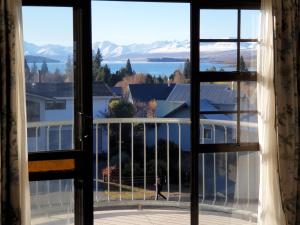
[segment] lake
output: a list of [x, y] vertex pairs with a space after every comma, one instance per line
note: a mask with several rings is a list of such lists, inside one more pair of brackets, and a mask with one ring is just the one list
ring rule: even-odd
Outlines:
[[[178, 69], [183, 70], [184, 66], [184, 62], [152, 62], [138, 61], [134, 61], [136, 62], [131, 62], [132, 68], [136, 73], [148, 73], [155, 76], [163, 75], [164, 76], [170, 76], [174, 71]], [[214, 65], [218, 71], [222, 68], [226, 71], [230, 71], [234, 70], [234, 65], [224, 64], [220, 64], [205, 62], [200, 65], [202, 71], [204, 71], [209, 68], [213, 67]], [[123, 67], [125, 67], [126, 63], [125, 61], [104, 61], [103, 60], [102, 65], [107, 64], [110, 69], [112, 73], [114, 73]], [[54, 72], [57, 68], [61, 71], [60, 72], [64, 73], [65, 69], [65, 63], [48, 63], [48, 68], [50, 72]], [[41, 67], [42, 63], [36, 63], [36, 64], [39, 70]], [[28, 64], [30, 68], [32, 67], [32, 63], [28, 63]]]

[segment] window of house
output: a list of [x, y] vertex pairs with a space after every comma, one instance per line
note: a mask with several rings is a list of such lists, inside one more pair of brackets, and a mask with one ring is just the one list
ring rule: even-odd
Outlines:
[[210, 128], [204, 128], [204, 132], [203, 130], [204, 134], [204, 138], [210, 140], [211, 140], [213, 136], [212, 135], [212, 129]]
[[55, 100], [53, 101], [46, 101], [45, 105], [45, 109], [48, 110], [62, 110], [66, 109], [66, 101], [64, 100]]

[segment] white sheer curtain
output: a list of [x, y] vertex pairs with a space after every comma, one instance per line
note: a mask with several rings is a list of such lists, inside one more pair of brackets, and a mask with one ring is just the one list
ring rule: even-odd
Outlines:
[[258, 61], [258, 84], [257, 88], [258, 96], [258, 126], [260, 150], [260, 185], [259, 198], [258, 221], [258, 225], [286, 225], [284, 214], [282, 209], [279, 185], [278, 160], [278, 150], [275, 126], [275, 104], [274, 81], [274, 59], [273, 36], [273, 28], [274, 24], [272, 10], [272, 0], [262, 0], [261, 15], [261, 19], [260, 23], [261, 27], [259, 40]]
[[21, 217], [22, 225], [30, 225], [31, 223], [30, 195], [28, 168], [27, 132], [26, 103], [25, 73], [24, 68], [24, 61], [23, 38], [22, 5], [22, 0], [16, 0], [16, 28], [15, 32], [16, 32], [15, 44], [16, 74], [20, 75], [16, 77], [16, 97], [18, 110], [17, 119], [17, 125], [18, 123], [17, 132], [18, 148], [20, 175], [19, 173], [20, 183], [20, 195]]

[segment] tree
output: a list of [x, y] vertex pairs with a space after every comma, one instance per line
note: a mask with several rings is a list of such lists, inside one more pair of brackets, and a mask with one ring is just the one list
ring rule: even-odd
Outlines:
[[132, 67], [130, 61], [130, 59], [128, 59], [126, 64], [125, 68], [127, 75], [133, 75], [133, 72]]
[[101, 68], [101, 73], [100, 71], [101, 77], [103, 77], [104, 82], [108, 84], [109, 84], [111, 76], [111, 72], [107, 64], [105, 64], [104, 67]]
[[34, 82], [38, 79], [36, 78], [38, 75], [38, 70], [37, 66], [35, 62], [33, 62], [31, 69], [31, 73], [33, 81]]
[[244, 60], [243, 56], [241, 56], [240, 59], [240, 71], [243, 72], [247, 72], [248, 70], [247, 66]]
[[186, 79], [190, 79], [191, 75], [191, 70], [190, 66], [191, 68], [190, 61], [191, 60], [187, 59], [186, 60], [184, 64], [183, 74]]
[[25, 63], [24, 61], [25, 67], [25, 78], [26, 82], [33, 82], [33, 78], [31, 73], [30, 70], [30, 69], [27, 62], [26, 57], [25, 59]]
[[93, 79], [99, 81], [99, 80], [103, 80], [103, 77], [101, 75], [101, 64], [103, 60], [102, 55], [99, 48], [98, 48], [97, 52], [93, 60]]
[[40, 71], [42, 75], [47, 75], [49, 71], [48, 68], [47, 64], [45, 60], [44, 59], [41, 67], [41, 71]]
[[217, 70], [215, 66], [213, 66], [211, 67], [206, 69], [206, 71], [212, 72], [216, 72]]
[[73, 76], [74, 72], [73, 63], [73, 61], [72, 61], [70, 56], [69, 55], [65, 65], [65, 73], [67, 77], [69, 77]]
[[123, 100], [114, 100], [110, 102], [109, 107], [110, 113], [110, 117], [115, 118], [132, 118], [134, 115], [134, 108], [133, 104], [122, 99]]
[[185, 77], [183, 73], [179, 70], [177, 70], [174, 72], [173, 83], [185, 83]]

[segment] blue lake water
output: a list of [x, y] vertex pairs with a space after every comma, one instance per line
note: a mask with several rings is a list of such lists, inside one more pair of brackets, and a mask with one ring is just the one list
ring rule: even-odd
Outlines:
[[[178, 69], [183, 70], [184, 66], [184, 62], [131, 62], [132, 67], [135, 72], [138, 73], [148, 73], [152, 75], [159, 76], [159, 75], [170, 76], [174, 71]], [[205, 71], [207, 69], [213, 67], [211, 66], [215, 66], [218, 71], [222, 68], [226, 71], [230, 71], [235, 70], [235, 66], [234, 65], [222, 64], [211, 63], [207, 62], [208, 63], [201, 63], [200, 67], [201, 71]], [[126, 62], [116, 61], [109, 61], [105, 62], [105, 61], [101, 64], [107, 64], [110, 69], [112, 73], [114, 73], [123, 67], [125, 67]], [[65, 69], [65, 63], [48, 63], [48, 68], [50, 72], [54, 72], [57, 68], [62, 73], [64, 73]], [[36, 64], [39, 70], [41, 67], [42, 63], [36, 63]], [[30, 68], [32, 67], [32, 63], [28, 63], [28, 64]]]

